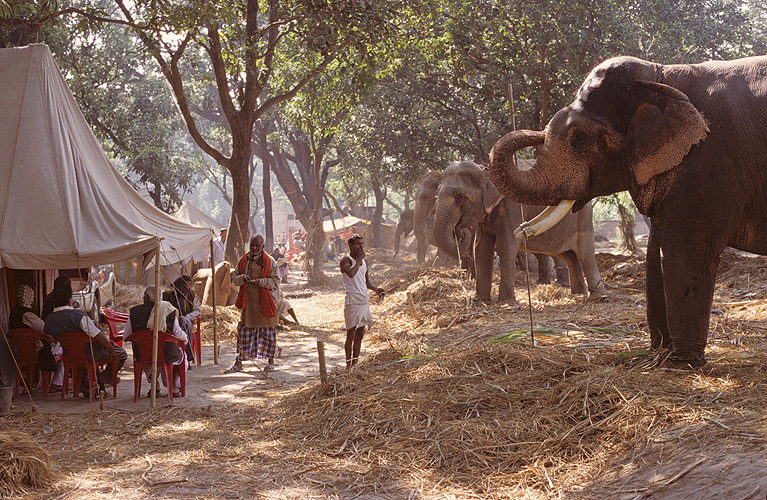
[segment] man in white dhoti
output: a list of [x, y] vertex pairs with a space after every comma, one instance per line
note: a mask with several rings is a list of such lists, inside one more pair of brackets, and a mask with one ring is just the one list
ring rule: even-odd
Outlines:
[[369, 279], [367, 262], [365, 258], [364, 239], [358, 234], [354, 234], [348, 239], [349, 253], [341, 259], [340, 264], [345, 292], [345, 298], [344, 313], [347, 336], [345, 346], [345, 351], [347, 368], [351, 368], [357, 363], [366, 326], [371, 325], [373, 321], [369, 304], [368, 288], [374, 291], [380, 296], [385, 292], [382, 288], [374, 286]]

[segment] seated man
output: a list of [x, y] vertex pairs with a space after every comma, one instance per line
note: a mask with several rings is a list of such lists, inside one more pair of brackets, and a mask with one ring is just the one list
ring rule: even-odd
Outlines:
[[[280, 289], [280, 299], [278, 305], [278, 309], [279, 319], [281, 323], [300, 324], [296, 316], [293, 308], [289, 301], [286, 300], [281, 290]], [[293, 319], [292, 321], [286, 317], [286, 313], [290, 315]]]
[[54, 309], [53, 299], [55, 291], [60, 288], [67, 288], [72, 291], [71, 279], [65, 275], [59, 275], [54, 281], [54, 289], [47, 295], [46, 295], [43, 301], [43, 308], [41, 314], [43, 322]]
[[194, 355], [191, 348], [191, 339], [196, 327], [196, 320], [201, 314], [201, 304], [200, 300], [195, 294], [191, 277], [187, 275], [182, 275], [173, 282], [171, 290], [163, 292], [163, 299], [166, 300], [179, 312], [178, 319], [179, 324], [186, 333], [189, 340], [185, 348], [187, 359], [190, 363], [194, 361]]
[[[117, 362], [116, 366], [118, 373], [127, 359], [127, 354], [124, 349], [111, 343], [108, 337], [104, 335], [96, 324], [82, 311], [71, 308], [72, 292], [71, 288], [66, 287], [54, 288], [52, 295], [54, 309], [46, 319], [45, 323], [44, 332], [55, 339], [58, 334], [69, 331], [80, 331], [86, 333], [96, 342], [93, 346], [92, 355], [90, 349], [86, 351], [88, 361], [107, 361], [111, 358]], [[100, 391], [105, 392], [104, 387], [112, 384], [111, 372], [105, 369], [99, 372], [97, 376]], [[87, 371], [82, 367], [81, 372], [81, 382], [79, 390], [86, 397], [89, 393]]]
[[[34, 290], [28, 285], [22, 284], [17, 287], [16, 296], [16, 304], [11, 310], [9, 316], [9, 330], [20, 328], [28, 328], [43, 334], [45, 324], [32, 308], [34, 301]], [[64, 371], [63, 361], [55, 362], [55, 356], [62, 354], [63, 350], [58, 342], [50, 342], [46, 340], [38, 340], [38, 366], [40, 370], [51, 371], [55, 372], [51, 382], [49, 393], [56, 393], [61, 391]], [[28, 381], [30, 385], [34, 381]]]
[[[144, 303], [130, 309], [123, 336], [124, 340], [129, 340], [133, 332], [152, 329], [156, 312], [159, 308], [160, 330], [167, 332], [180, 339], [186, 344], [189, 340], [185, 331], [180, 327], [176, 310], [169, 302], [160, 300], [156, 308], [155, 304], [157, 293], [156, 286], [147, 286], [143, 297]], [[174, 374], [180, 369], [187, 371], [188, 365], [184, 350], [174, 343], [166, 343], [163, 355], [166, 363], [174, 364]], [[174, 375], [173, 397], [180, 397], [180, 375]], [[151, 368], [145, 368], [144, 372], [148, 380], [151, 384]], [[163, 385], [167, 388], [168, 384], [164, 371], [160, 371]], [[139, 360], [141, 354], [134, 343], [134, 357]], [[147, 395], [151, 397], [151, 387]], [[159, 386], [156, 394], [159, 395]]]

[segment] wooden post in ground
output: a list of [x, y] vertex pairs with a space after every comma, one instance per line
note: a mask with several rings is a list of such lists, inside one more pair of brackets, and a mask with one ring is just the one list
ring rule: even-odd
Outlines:
[[411, 292], [407, 292], [407, 296], [410, 309], [412, 314], [414, 318], [418, 318], [414, 304], [414, 303]]
[[317, 346], [318, 352], [320, 373], [321, 383], [325, 384], [327, 381], [327, 374], [325, 358], [324, 343], [323, 341], [317, 341]]

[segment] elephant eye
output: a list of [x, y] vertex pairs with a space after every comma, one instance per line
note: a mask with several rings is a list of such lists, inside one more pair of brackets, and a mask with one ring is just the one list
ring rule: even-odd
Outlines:
[[569, 141], [572, 148], [578, 150], [584, 150], [588, 148], [592, 142], [590, 136], [586, 133], [582, 131], [577, 129], [573, 129], [570, 133]]
[[465, 193], [459, 192], [460, 193], [456, 193], [454, 197], [456, 202], [460, 204], [462, 204], [468, 201], [468, 197]]

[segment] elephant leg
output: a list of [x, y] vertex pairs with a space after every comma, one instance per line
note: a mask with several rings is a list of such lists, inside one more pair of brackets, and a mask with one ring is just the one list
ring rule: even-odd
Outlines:
[[[505, 302], [511, 304], [517, 304], [514, 287], [515, 283], [516, 266], [519, 244], [515, 238], [512, 236], [508, 238], [513, 242], [510, 245], [504, 246], [503, 238], [499, 239], [493, 238], [493, 246], [495, 250], [497, 242], [497, 250], [499, 259], [500, 275], [499, 297], [498, 298], [499, 302]], [[527, 254], [523, 254], [527, 259]]]
[[[674, 234], [674, 238], [664, 238], [661, 243], [661, 271], [663, 275], [663, 289], [665, 293], [668, 331], [671, 339], [672, 353], [669, 363], [672, 367], [677, 365], [697, 367], [705, 365], [704, 351], [706, 346], [716, 277], [720, 254], [726, 243], [709, 240], [702, 235], [694, 235], [688, 227], [686, 234], [681, 231], [672, 231], [670, 227], [665, 226], [666, 235]], [[719, 234], [713, 238], [724, 239]]]
[[556, 257], [552, 257], [554, 262], [555, 270], [556, 283], [561, 286], [569, 288], [570, 285], [568, 272], [566, 264], [560, 259]]
[[417, 252], [416, 254], [417, 258], [417, 262], [422, 263], [425, 261], [427, 246], [425, 243], [420, 240], [418, 240], [417, 247]]
[[652, 350], [670, 347], [671, 343], [668, 327], [663, 274], [661, 270], [660, 245], [662, 237], [662, 231], [658, 224], [652, 224], [651, 227], [646, 256], [646, 292], [647, 318], [650, 335], [650, 346]]
[[538, 267], [538, 284], [549, 284], [555, 281], [556, 278], [553, 258], [551, 256], [544, 254], [536, 253], [534, 255], [537, 261]]
[[588, 241], [579, 249], [579, 260], [581, 263], [590, 294], [588, 299], [592, 300], [597, 299], [606, 295], [606, 288], [599, 271], [595, 256], [595, 251], [593, 242], [593, 238], [584, 238]]
[[476, 290], [476, 295], [475, 299], [487, 303], [491, 303], [491, 287], [494, 265], [494, 253], [495, 239], [488, 235], [478, 231], [476, 237], [476, 241], [474, 250], [475, 254]]
[[586, 283], [584, 279], [582, 269], [577, 256], [573, 250], [568, 250], [556, 256], [559, 258], [567, 265], [571, 291], [572, 294], [578, 294], [587, 295], [587, 290]]

